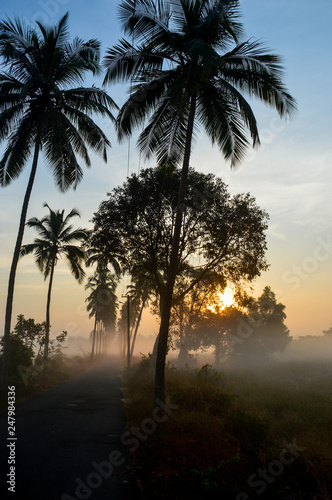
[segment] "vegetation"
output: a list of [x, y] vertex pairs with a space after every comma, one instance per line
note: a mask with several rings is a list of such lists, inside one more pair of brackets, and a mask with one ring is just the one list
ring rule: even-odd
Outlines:
[[[278, 364], [273, 356], [285, 349], [292, 340], [286, 324], [285, 308], [268, 286], [257, 300], [245, 294], [244, 288], [265, 270], [267, 216], [249, 193], [231, 196], [221, 179], [194, 171], [189, 164], [197, 132], [203, 130], [233, 168], [241, 162], [249, 147], [260, 145], [256, 118], [247, 98], [255, 98], [273, 108], [281, 118], [290, 115], [297, 105], [283, 83], [282, 65], [278, 56], [267, 52], [261, 42], [243, 39], [243, 27], [239, 19], [239, 0], [121, 0], [119, 9], [122, 28], [133, 42], [123, 39], [106, 53], [104, 84], [130, 81], [130, 94], [115, 120], [110, 110], [117, 107], [105, 91], [94, 86], [83, 88], [85, 74], [100, 75], [100, 43], [96, 40], [68, 39], [68, 13], [54, 27], [28, 27], [19, 21], [0, 22], [0, 53], [3, 69], [0, 75], [0, 142], [7, 143], [0, 164], [0, 186], [6, 186], [18, 177], [31, 157], [32, 166], [24, 199], [9, 278], [4, 337], [0, 340], [2, 373], [1, 388], [14, 384], [18, 398], [48, 388], [87, 368], [93, 358], [106, 352], [106, 341], [125, 330], [128, 367], [123, 376], [130, 449], [133, 454], [132, 471], [146, 498], [231, 498], [242, 500], [253, 498], [328, 500], [332, 489], [332, 452], [326, 445], [332, 439], [332, 370], [326, 362]], [[137, 146], [145, 158], [156, 156], [157, 168], [143, 170], [112, 191], [93, 216], [94, 228], [88, 240], [88, 229], [73, 229], [69, 221], [80, 213], [74, 208], [66, 217], [63, 210], [54, 211], [46, 204], [48, 216], [26, 220], [29, 202], [41, 154], [51, 167], [56, 185], [62, 192], [76, 187], [84, 174], [77, 158], [90, 167], [89, 147], [106, 161], [110, 141], [92, 118], [95, 114], [115, 122], [119, 140], [130, 137], [136, 128], [142, 127]], [[55, 265], [64, 256], [74, 277], [80, 284], [85, 277], [84, 265], [97, 265], [94, 274], [87, 279], [87, 311], [94, 320], [91, 358], [70, 360], [63, 352], [66, 330], [50, 341], [50, 306]], [[34, 253], [38, 268], [49, 280], [45, 322], [39, 323], [19, 315], [14, 330], [10, 332], [15, 277], [19, 256]], [[144, 307], [161, 316], [154, 381], [151, 377], [151, 356], [129, 368]], [[214, 349], [216, 371], [209, 365], [190, 370], [191, 351]], [[117, 286], [122, 275], [131, 276], [126, 301], [118, 314]], [[234, 304], [225, 308], [219, 297], [231, 283], [235, 290]], [[179, 367], [166, 363], [166, 355], [173, 342], [179, 349]], [[35, 242], [22, 246], [25, 224], [38, 231]], [[322, 348], [330, 344], [332, 326], [323, 332]]]
[[[88, 361], [77, 356], [71, 358], [67, 357], [63, 351], [63, 344], [68, 333], [64, 331], [49, 342], [49, 355], [46, 361], [41, 353], [45, 345], [46, 337], [46, 323], [36, 323], [33, 318], [26, 319], [23, 315], [19, 315], [13, 331], [10, 335], [9, 350], [9, 362], [8, 385], [15, 385], [17, 398], [21, 398], [26, 396], [57, 385], [63, 382], [72, 376], [83, 371], [89, 367]], [[3, 353], [4, 341], [2, 337], [0, 344], [0, 356], [2, 359]], [[6, 399], [0, 399], [0, 409], [2, 410], [6, 404]]]
[[95, 114], [114, 120], [110, 110], [116, 106], [106, 92], [95, 87], [86, 88], [82, 86], [84, 76], [88, 73], [95, 75], [100, 72], [100, 43], [94, 39], [86, 41], [76, 38], [70, 43], [68, 31], [68, 13], [56, 25], [50, 28], [37, 22], [37, 28], [27, 27], [20, 20], [0, 22], [0, 54], [3, 65], [3, 70], [0, 75], [0, 142], [6, 141], [6, 148], [0, 163], [0, 186], [6, 186], [19, 176], [30, 157], [33, 156], [31, 171], [22, 207], [18, 233], [9, 276], [5, 322], [1, 377], [1, 390], [5, 392], [7, 383], [9, 339], [15, 278], [29, 202], [41, 151], [43, 152], [47, 164], [51, 167], [57, 187], [62, 191], [77, 186], [83, 175], [82, 169], [76, 157], [80, 157], [87, 166], [91, 165], [87, 146], [107, 160], [107, 150], [110, 145], [109, 140], [91, 116]]
[[[50, 323], [50, 313], [51, 295], [55, 268], [59, 260], [64, 257], [74, 278], [81, 284], [85, 276], [82, 265], [85, 259], [85, 254], [81, 245], [86, 240], [88, 235], [87, 230], [82, 228], [74, 229], [69, 223], [72, 218], [80, 215], [76, 209], [71, 210], [65, 218], [64, 211], [54, 211], [45, 203], [44, 207], [49, 208], [49, 214], [41, 219], [36, 218], [32, 218], [27, 222], [27, 226], [36, 230], [39, 237], [35, 239], [33, 243], [21, 246], [20, 256], [25, 256], [34, 252], [36, 265], [43, 274], [45, 281], [49, 276], [49, 281], [46, 310], [46, 332], [44, 346], [44, 358], [48, 359]], [[80, 246], [74, 243], [80, 243]]]
[[[266, 247], [265, 231], [267, 227], [267, 214], [258, 207], [254, 199], [249, 194], [232, 196], [228, 193], [226, 185], [217, 177], [196, 172], [190, 168], [188, 175], [187, 190], [180, 241], [173, 305], [178, 303], [205, 279], [222, 289], [230, 282], [241, 288], [242, 284], [251, 281], [267, 268], [264, 255]], [[122, 271], [129, 274], [134, 281], [140, 283], [140, 289], [144, 288], [142, 281], [147, 285], [153, 300], [154, 312], [161, 313], [165, 297], [170, 261], [170, 244], [176, 219], [177, 207], [177, 193], [180, 183], [181, 172], [177, 169], [170, 171], [160, 168], [152, 169], [141, 170], [140, 176], [133, 175], [121, 186], [114, 189], [100, 206], [93, 218], [94, 228], [90, 237], [90, 244], [110, 258], [116, 255]]]
[[231, 364], [245, 366], [271, 362], [273, 354], [283, 351], [291, 341], [290, 333], [284, 322], [286, 318], [284, 305], [277, 302], [276, 297], [269, 286], [265, 287], [260, 297], [256, 299], [247, 295], [237, 296], [240, 304], [236, 305], [236, 300], [231, 306], [220, 309], [220, 299], [209, 290], [210, 287], [203, 283], [202, 287], [184, 303], [180, 303], [175, 309], [178, 313], [178, 320], [174, 322], [172, 331], [175, 341], [175, 346], [180, 350], [179, 363], [190, 363], [192, 356], [189, 351], [207, 350], [213, 345], [215, 358], [215, 367], [226, 360]]
[[295, 101], [287, 91], [282, 81], [282, 67], [278, 56], [267, 53], [261, 43], [253, 40], [241, 41], [244, 29], [239, 20], [239, 1], [179, 0], [170, 1], [136, 0], [123, 0], [120, 4], [120, 17], [123, 30], [134, 39], [135, 45], [124, 39], [108, 51], [105, 60], [106, 74], [105, 83], [131, 80], [130, 98], [121, 108], [116, 122], [119, 138], [129, 137], [137, 126], [145, 126], [138, 139], [139, 150], [147, 157], [155, 154], [159, 164], [182, 165], [177, 202], [176, 218], [173, 232], [168, 273], [160, 325], [155, 380], [155, 397], [164, 401], [164, 376], [174, 284], [176, 279], [188, 175], [191, 152], [196, 130], [200, 124], [213, 143], [217, 144], [223, 156], [234, 166], [242, 160], [250, 143], [248, 134], [254, 146], [259, 144], [259, 136], [255, 116], [245, 96], [254, 97], [275, 109], [281, 117], [289, 114], [295, 109]]
[[[89, 317], [94, 317], [94, 326], [92, 344], [91, 361], [95, 354], [106, 353], [106, 341], [115, 336], [115, 330], [117, 307], [117, 298], [115, 294], [116, 281], [113, 275], [105, 268], [101, 267], [97, 267], [94, 275], [89, 277], [85, 286], [86, 290], [92, 290], [86, 300]], [[102, 326], [104, 329], [104, 346], [102, 341], [103, 337], [103, 331]]]
[[[154, 431], [144, 423], [154, 414], [151, 399], [153, 392], [153, 381], [149, 375], [149, 359], [145, 359], [124, 375], [124, 386], [128, 431], [132, 436], [138, 436], [137, 429], [141, 430], [139, 446], [133, 446], [133, 472], [146, 498], [174, 498], [184, 500], [192, 498], [231, 498], [242, 500], [259, 497], [269, 499], [290, 499], [299, 500], [308, 497], [321, 500], [330, 498], [332, 463], [331, 450], [326, 445], [332, 438], [331, 429], [332, 401], [330, 397], [332, 372], [330, 363], [318, 363], [310, 362], [277, 364], [249, 370], [239, 368], [216, 371], [207, 365], [199, 369], [176, 369], [169, 363], [166, 373], [166, 400], [169, 407], [169, 417], [163, 422], [156, 425]], [[264, 469], [267, 480], [262, 480]]]

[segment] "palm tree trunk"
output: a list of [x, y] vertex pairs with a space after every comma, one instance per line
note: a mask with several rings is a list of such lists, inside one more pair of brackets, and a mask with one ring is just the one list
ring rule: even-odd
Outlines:
[[93, 360], [95, 348], [96, 341], [96, 337], [97, 321], [97, 312], [95, 315], [94, 329], [93, 334], [92, 348], [91, 357], [91, 361]]
[[144, 295], [142, 299], [142, 303], [138, 318], [137, 319], [133, 336], [131, 348], [131, 357], [132, 359], [133, 355], [135, 344], [139, 326], [141, 321], [142, 315], [147, 297], [148, 293], [144, 293]]
[[194, 94], [191, 98], [189, 119], [186, 137], [185, 150], [178, 197], [177, 211], [173, 237], [171, 254], [163, 305], [162, 311], [157, 353], [155, 379], [155, 388], [154, 399], [156, 405], [156, 399], [165, 403], [165, 371], [170, 315], [172, 305], [173, 291], [177, 272], [179, 248], [182, 224], [184, 204], [187, 187], [187, 182], [189, 167], [192, 140], [197, 97]]
[[98, 321], [97, 334], [97, 353], [98, 357], [100, 357], [101, 351], [101, 321]]
[[28, 184], [23, 203], [21, 213], [18, 233], [13, 256], [10, 272], [8, 286], [5, 320], [4, 334], [3, 339], [3, 350], [1, 372], [1, 395], [5, 394], [7, 390], [8, 380], [8, 366], [9, 344], [11, 323], [13, 300], [15, 280], [17, 267], [23, 238], [26, 219], [29, 202], [37, 168], [40, 145], [39, 137], [36, 141], [32, 166]]
[[53, 280], [55, 264], [55, 259], [53, 259], [50, 275], [50, 276], [47, 299], [46, 314], [46, 327], [45, 336], [44, 355], [44, 359], [47, 360], [48, 359], [49, 343], [50, 321], [50, 310], [51, 296]]
[[127, 368], [130, 368], [131, 363], [130, 348], [130, 302], [129, 295], [127, 295]]

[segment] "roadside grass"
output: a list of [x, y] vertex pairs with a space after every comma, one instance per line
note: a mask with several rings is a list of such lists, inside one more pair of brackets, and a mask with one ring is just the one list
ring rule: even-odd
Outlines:
[[[37, 358], [31, 366], [20, 365], [9, 378], [8, 382], [8, 386], [15, 386], [16, 401], [59, 385], [74, 376], [87, 370], [93, 365], [87, 357], [77, 356], [68, 357], [63, 355], [51, 356], [46, 364], [42, 358]], [[7, 398], [0, 402], [0, 411], [7, 409]]]
[[[207, 365], [200, 369], [176, 368], [169, 364], [166, 373], [167, 403], [178, 406], [164, 423], [158, 424], [155, 431], [140, 441], [138, 449], [133, 453], [132, 468], [144, 498], [159, 498], [190, 499], [197, 498], [247, 500], [252, 498], [330, 500], [332, 495], [332, 369], [329, 362], [296, 362], [255, 369], [226, 368], [217, 372]], [[149, 358], [143, 358], [141, 362], [124, 373], [123, 382], [128, 429], [140, 426], [143, 421], [152, 414], [153, 380], [149, 373]], [[287, 464], [279, 457], [287, 457]]]

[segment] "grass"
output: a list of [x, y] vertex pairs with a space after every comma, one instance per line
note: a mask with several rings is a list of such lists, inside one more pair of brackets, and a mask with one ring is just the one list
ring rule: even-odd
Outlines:
[[[178, 406], [165, 422], [158, 424], [154, 432], [141, 440], [133, 455], [133, 471], [142, 490], [143, 498], [159, 498], [190, 499], [197, 498], [247, 500], [252, 498], [329, 500], [332, 496], [332, 453], [330, 446], [332, 439], [332, 368], [329, 363], [298, 362], [276, 365], [262, 369], [249, 370], [228, 368], [218, 372], [208, 366], [195, 370], [187, 368], [177, 369], [168, 364], [166, 376], [167, 403]], [[128, 430], [137, 427], [152, 414], [153, 380], [149, 373], [149, 359], [144, 359], [124, 375], [124, 389]], [[260, 477], [266, 473], [267, 479]]]
[[[57, 356], [50, 357], [46, 365], [42, 361], [41, 365], [37, 360], [32, 367], [28, 367], [22, 366], [13, 376], [9, 377], [8, 386], [15, 386], [16, 399], [17, 401], [21, 399], [43, 391], [61, 384], [74, 376], [87, 370], [92, 366], [89, 359], [78, 356], [66, 357], [68, 356]], [[7, 408], [7, 398], [5, 397], [0, 403], [0, 412]]]

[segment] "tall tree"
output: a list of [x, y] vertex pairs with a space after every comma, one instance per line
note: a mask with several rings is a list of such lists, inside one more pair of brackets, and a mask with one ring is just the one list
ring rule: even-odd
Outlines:
[[[127, 356], [127, 362], [129, 365], [134, 353], [136, 340], [144, 309], [148, 304], [150, 298], [155, 288], [154, 277], [145, 275], [131, 275], [132, 283], [127, 286], [127, 300], [122, 305], [118, 322], [118, 328], [123, 348], [123, 357]], [[129, 334], [128, 331], [128, 325], [129, 327]]]
[[116, 276], [113, 275], [107, 268], [108, 267], [98, 266], [93, 276], [90, 276], [84, 289], [92, 291], [86, 300], [87, 304], [87, 309], [89, 313], [89, 317], [95, 317], [92, 344], [91, 360], [94, 357], [96, 349], [96, 339], [98, 327], [102, 324], [108, 337], [115, 331], [116, 314], [117, 306], [117, 297], [115, 293], [117, 282]]
[[25, 256], [34, 252], [36, 265], [43, 274], [45, 281], [49, 276], [49, 283], [47, 296], [46, 315], [46, 326], [44, 352], [44, 358], [48, 359], [50, 322], [50, 309], [53, 280], [55, 268], [59, 260], [64, 257], [74, 278], [81, 284], [85, 276], [82, 266], [85, 259], [85, 254], [81, 246], [88, 236], [88, 231], [82, 228], [74, 229], [69, 223], [72, 218], [81, 216], [76, 209], [71, 210], [65, 218], [64, 211], [53, 211], [46, 203], [43, 205], [49, 209], [49, 214], [41, 219], [36, 218], [32, 218], [27, 222], [27, 226], [36, 230], [39, 237], [35, 239], [33, 243], [21, 246], [20, 256]]
[[30, 196], [34, 181], [41, 150], [53, 172], [56, 185], [62, 192], [77, 185], [84, 174], [76, 157], [80, 157], [88, 167], [91, 163], [87, 146], [107, 160], [107, 150], [110, 144], [106, 136], [93, 120], [91, 115], [96, 114], [113, 119], [111, 110], [116, 105], [106, 92], [95, 87], [86, 88], [82, 86], [84, 77], [88, 72], [97, 75], [100, 71], [100, 44], [95, 38], [87, 41], [77, 38], [70, 42], [68, 30], [68, 13], [55, 26], [48, 27], [37, 22], [37, 28], [27, 27], [20, 20], [0, 22], [0, 54], [3, 64], [3, 70], [0, 74], [0, 141], [7, 141], [7, 145], [0, 163], [0, 186], [6, 186], [18, 177], [31, 156], [33, 157], [31, 171], [26, 192], [24, 197], [16, 243], [9, 277], [4, 334], [4, 351], [2, 367], [2, 389], [5, 390], [8, 368], [8, 348], [12, 310], [15, 278]]
[[[248, 194], [231, 196], [222, 180], [211, 174], [204, 174], [189, 168], [187, 191], [180, 241], [176, 279], [172, 303], [175, 312], [183, 313], [191, 307], [190, 302], [196, 306], [205, 302], [208, 296], [211, 300], [214, 289], [224, 289], [228, 283], [233, 285], [238, 289], [242, 289], [244, 283], [250, 282], [267, 268], [265, 257], [266, 244], [267, 214], [258, 207], [253, 197]], [[179, 169], [170, 170], [159, 167], [142, 170], [139, 176], [133, 175], [121, 186], [114, 189], [100, 205], [93, 218], [94, 228], [91, 232], [89, 242], [95, 249], [103, 250], [108, 248], [109, 255], [118, 255], [122, 271], [130, 275], [133, 283], [138, 285], [139, 298], [143, 283], [147, 284], [153, 313], [161, 315], [170, 263], [170, 246], [177, 213], [177, 194], [180, 182], [181, 174]], [[135, 319], [135, 296], [130, 299], [131, 310], [131, 321]], [[126, 304], [124, 304], [121, 328], [126, 331]], [[155, 348], [152, 360], [155, 362]]]
[[[182, 225], [176, 277], [176, 292], [173, 298], [173, 304], [178, 302], [203, 279], [213, 274], [213, 282], [226, 286], [227, 282], [239, 284], [251, 281], [267, 268], [265, 257], [266, 243], [265, 231], [267, 227], [268, 214], [257, 206], [255, 199], [248, 194], [231, 196], [222, 180], [211, 174], [202, 174], [190, 168]], [[149, 168], [141, 171], [139, 176], [133, 175], [121, 186], [114, 189], [100, 205], [92, 220], [94, 227], [90, 234], [89, 243], [96, 249], [104, 249], [107, 243], [109, 255], [118, 255], [122, 272], [129, 274], [134, 282], [147, 282], [155, 311], [161, 314], [170, 264], [170, 245], [177, 215], [177, 193], [181, 180], [181, 172], [178, 168], [170, 173], [162, 168]]]
[[245, 337], [239, 342], [233, 342], [231, 353], [233, 360], [237, 359], [244, 363], [250, 363], [254, 364], [263, 361], [268, 362], [272, 354], [278, 352], [282, 352], [292, 340], [288, 329], [284, 322], [286, 318], [285, 307], [282, 303], [277, 302], [276, 296], [269, 286], [265, 286], [261, 295], [258, 298], [251, 301], [247, 314], [244, 318], [242, 329], [245, 333]]
[[122, 0], [120, 7], [120, 20], [125, 33], [132, 36], [132, 42], [122, 39], [114, 48], [109, 49], [104, 63], [107, 71], [105, 82], [131, 80], [131, 90], [129, 98], [120, 111], [117, 121], [117, 127], [120, 139], [131, 135], [133, 129], [149, 120], [139, 138], [138, 143], [141, 152], [147, 156], [155, 153], [159, 162], [182, 163], [182, 177], [178, 195], [178, 207], [172, 242], [172, 249], [159, 335], [154, 397], [164, 400], [164, 376], [168, 334], [174, 282], [176, 278], [184, 202], [190, 158], [195, 129], [201, 125], [213, 143], [218, 145], [224, 157], [234, 166], [241, 161], [250, 143], [248, 133], [254, 146], [259, 145], [259, 135], [255, 116], [245, 96], [255, 97], [277, 110], [281, 117], [290, 113], [295, 109], [295, 102], [282, 83], [282, 67], [278, 56], [267, 52], [260, 42], [251, 40], [239, 41], [243, 35], [243, 27], [239, 20], [239, 0]]

